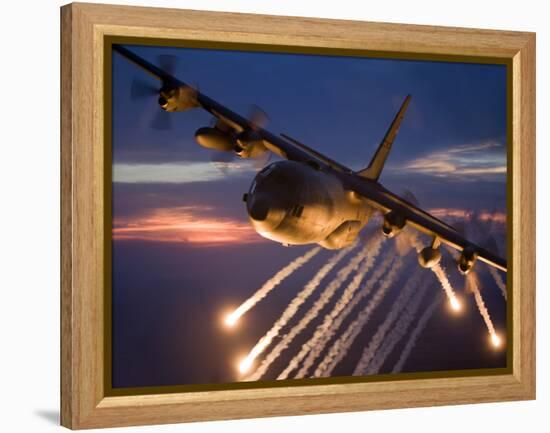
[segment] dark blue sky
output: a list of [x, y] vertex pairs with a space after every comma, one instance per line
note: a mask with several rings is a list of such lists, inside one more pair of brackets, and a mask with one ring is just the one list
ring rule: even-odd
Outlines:
[[[212, 116], [201, 110], [172, 114], [175, 127], [170, 131], [153, 130], [146, 125], [158, 108], [155, 97], [131, 102], [130, 91], [133, 78], [157, 82], [117, 54], [113, 54], [113, 212], [115, 235], [113, 254], [113, 377], [115, 386], [129, 386], [224, 382], [236, 380], [232, 363], [235, 355], [254, 346], [312, 270], [297, 273], [273, 300], [267, 299], [258, 309], [263, 314], [250, 313], [249, 328], [229, 337], [218, 325], [218, 316], [225, 305], [237, 306], [285, 263], [305, 252], [305, 248], [285, 248], [259, 238], [249, 227], [241, 198], [254, 176], [254, 166], [246, 161], [223, 169], [210, 163], [211, 153], [194, 143], [194, 130], [209, 124]], [[174, 75], [244, 116], [255, 103], [270, 115], [269, 131], [286, 133], [355, 170], [366, 166], [405, 95], [412, 94], [412, 100], [380, 182], [396, 192], [412, 191], [425, 209], [439, 209], [444, 220], [449, 210], [506, 213], [506, 67], [499, 65], [432, 62], [132, 46], [133, 51], [155, 64], [159, 54], [173, 54], [180, 60]], [[437, 327], [428, 327], [408, 367], [411, 371], [502, 366], [505, 353], [496, 354], [476, 345], [484, 325], [476, 314], [467, 314], [459, 325], [451, 326], [445, 315], [434, 316]], [[486, 302], [502, 329], [505, 325], [505, 307], [492, 280], [484, 276]], [[499, 227], [496, 234], [502, 255], [505, 247], [505, 227]], [[451, 274], [460, 291], [463, 287], [457, 275]]]

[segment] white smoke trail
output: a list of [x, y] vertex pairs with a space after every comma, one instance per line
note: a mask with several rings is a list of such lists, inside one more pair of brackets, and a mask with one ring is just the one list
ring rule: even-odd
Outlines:
[[[315, 360], [319, 357], [330, 340], [340, 328], [343, 322], [353, 310], [371, 291], [374, 286], [382, 277], [394, 260], [394, 254], [388, 254], [383, 262], [378, 265], [373, 273], [363, 285], [358, 293], [350, 299], [341, 312], [342, 313], [336, 315], [334, 309], [331, 314], [326, 316], [322, 326], [318, 327], [315, 334], [304, 347], [309, 347], [310, 349], [302, 367], [295, 377], [300, 378], [305, 377], [309, 369], [314, 364]], [[324, 323], [330, 320], [329, 324]]]
[[440, 292], [424, 312], [421, 316], [411, 334], [397, 362], [393, 368], [392, 373], [398, 373], [402, 371], [403, 367], [423, 330], [424, 330], [428, 322], [444, 298], [444, 294]]
[[405, 226], [402, 231], [395, 239], [395, 246], [398, 253], [402, 256], [405, 256], [413, 247], [417, 253], [423, 248], [418, 238], [418, 232], [414, 229], [410, 228], [409, 226]]
[[336, 276], [327, 286], [313, 305], [302, 318], [285, 336], [273, 349], [266, 357], [258, 368], [244, 380], [258, 380], [264, 375], [269, 367], [291, 343], [296, 336], [304, 330], [307, 326], [317, 315], [324, 306], [332, 297], [337, 290], [344, 282], [352, 271], [358, 268], [365, 257], [368, 253], [372, 242], [368, 242], [348, 263], [348, 264], [339, 270]]
[[272, 277], [263, 284], [262, 287], [236, 309], [228, 315], [225, 321], [228, 326], [233, 326], [238, 321], [240, 317], [252, 308], [272, 290], [284, 280], [320, 252], [321, 248], [319, 247], [315, 247], [307, 252], [303, 255], [297, 258], [280, 270]]
[[437, 264], [430, 268], [434, 273], [437, 277], [442, 287], [446, 294], [452, 309], [455, 311], [459, 311], [461, 309], [461, 305], [456, 296], [455, 292], [452, 287], [444, 270], [438, 262]]
[[393, 263], [392, 268], [381, 282], [379, 287], [367, 305], [360, 312], [354, 321], [349, 324], [347, 328], [333, 344], [331, 348], [316, 369], [313, 375], [315, 377], [328, 377], [332, 372], [336, 366], [345, 356], [358, 335], [369, 320], [373, 312], [384, 298], [388, 290], [395, 280], [403, 263], [404, 262], [399, 256]]
[[[368, 258], [361, 268], [347, 286], [332, 310], [326, 314], [321, 324], [318, 325], [313, 335], [302, 347], [298, 354], [293, 357], [289, 364], [277, 379], [286, 379], [292, 370], [298, 367], [301, 362], [312, 348], [314, 348], [320, 337], [325, 334], [330, 327], [336, 316], [341, 312], [354, 296], [358, 289], [362, 281], [373, 265], [375, 260], [379, 253], [381, 245], [381, 240], [378, 235], [378, 241], [373, 245]], [[302, 377], [298, 375], [297, 377]]]
[[365, 373], [368, 375], [373, 375], [378, 373], [388, 357], [392, 352], [398, 343], [402, 340], [413, 321], [418, 311], [419, 310], [427, 288], [425, 284], [421, 284], [419, 287], [419, 291], [413, 298], [411, 302], [407, 305], [403, 314], [394, 322], [393, 327], [384, 340], [382, 344], [377, 351], [368, 366]]
[[[377, 256], [380, 251], [380, 245], [381, 239], [377, 236], [371, 243], [367, 257], [364, 263], [361, 264], [362, 268], [358, 273], [357, 281], [353, 280], [349, 283], [354, 285], [356, 291], [361, 282], [362, 278], [372, 267]], [[327, 287], [327, 295], [324, 300], [319, 299], [321, 302], [318, 307], [314, 305], [305, 318], [307, 323], [311, 322], [318, 314], [336, 292], [329, 287]], [[302, 353], [300, 350], [301, 358], [296, 357], [292, 358], [287, 366], [277, 378], [278, 379], [286, 379], [293, 370], [298, 367], [300, 362], [307, 353], [307, 352]], [[338, 283], [339, 288], [344, 282], [346, 278], [342, 278]], [[348, 294], [344, 294], [345, 296], [349, 296]]]
[[257, 356], [261, 354], [270, 344], [274, 338], [278, 335], [281, 330], [292, 318], [296, 313], [299, 308], [309, 297], [316, 289], [326, 275], [346, 256], [354, 249], [355, 246], [340, 251], [328, 260], [296, 296], [292, 300], [272, 327], [257, 343], [242, 362], [240, 367], [244, 372], [249, 368]]
[[500, 338], [496, 332], [488, 311], [485, 305], [479, 289], [479, 283], [477, 275], [473, 272], [470, 272], [467, 277], [467, 279], [470, 288], [474, 295], [475, 300], [479, 311], [485, 323], [491, 338], [492, 342], [494, 346], [500, 346]]
[[378, 349], [382, 343], [391, 326], [405, 307], [411, 298], [416, 292], [419, 280], [422, 274], [422, 270], [417, 269], [411, 278], [410, 278], [402, 289], [398, 297], [392, 306], [384, 322], [379, 327], [369, 343], [365, 348], [354, 370], [353, 375], [363, 375]]
[[502, 276], [498, 273], [497, 269], [491, 266], [489, 266], [489, 271], [495, 282], [499, 288], [505, 300], [507, 300], [507, 292], [506, 285], [502, 278]]

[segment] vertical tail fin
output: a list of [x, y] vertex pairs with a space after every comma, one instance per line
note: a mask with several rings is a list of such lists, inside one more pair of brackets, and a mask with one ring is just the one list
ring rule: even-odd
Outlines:
[[402, 121], [410, 101], [412, 95], [407, 95], [402, 104], [374, 155], [368, 167], [364, 169], [357, 171], [356, 174], [362, 177], [376, 181], [378, 180], [390, 151], [394, 140], [399, 130]]

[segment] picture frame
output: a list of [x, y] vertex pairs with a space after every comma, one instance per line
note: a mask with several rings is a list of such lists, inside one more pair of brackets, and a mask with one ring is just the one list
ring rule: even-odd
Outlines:
[[[535, 33], [317, 19], [74, 3], [61, 7], [61, 417], [61, 425], [73, 429], [139, 425], [274, 416], [535, 399]], [[106, 359], [110, 343], [106, 310], [110, 302], [106, 288], [106, 268], [110, 260], [106, 240], [110, 234], [110, 205], [107, 199], [111, 185], [110, 171], [105, 169], [110, 108], [105, 102], [106, 76], [113, 40], [129, 40], [133, 38], [153, 41], [199, 43], [201, 47], [227, 46], [256, 47], [271, 50], [324, 53], [355, 53], [361, 55], [411, 59], [438, 60], [447, 57], [472, 60], [499, 59], [509, 66], [509, 139], [508, 186], [512, 199], [508, 206], [510, 239], [508, 281], [511, 350], [509, 371], [505, 374], [436, 377], [404, 376], [397, 380], [381, 377], [367, 381], [322, 382], [268, 387], [257, 386], [183, 392], [144, 393], [117, 395], [110, 390]]]

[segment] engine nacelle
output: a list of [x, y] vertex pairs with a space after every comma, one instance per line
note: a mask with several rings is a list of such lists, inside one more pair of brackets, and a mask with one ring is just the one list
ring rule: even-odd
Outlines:
[[384, 215], [384, 219], [382, 229], [384, 236], [391, 238], [397, 234], [404, 228], [406, 221], [404, 217], [400, 214], [394, 211], [390, 211], [390, 212]]
[[418, 256], [418, 261], [420, 265], [425, 268], [431, 268], [439, 263], [441, 259], [441, 253], [439, 248], [433, 248], [429, 246], [421, 250]]
[[195, 133], [195, 138], [198, 144], [206, 148], [213, 149], [219, 151], [233, 151], [235, 147], [235, 142], [233, 138], [230, 134], [221, 131], [215, 128], [208, 127], [204, 127], [198, 129]]
[[185, 86], [173, 87], [166, 87], [161, 89], [158, 102], [162, 109], [169, 112], [174, 112], [185, 111], [199, 106], [196, 89], [195, 89], [190, 86], [183, 85]]
[[463, 250], [461, 255], [458, 261], [458, 269], [461, 274], [465, 275], [470, 272], [474, 265], [478, 255], [476, 251], [469, 247], [465, 247]]

